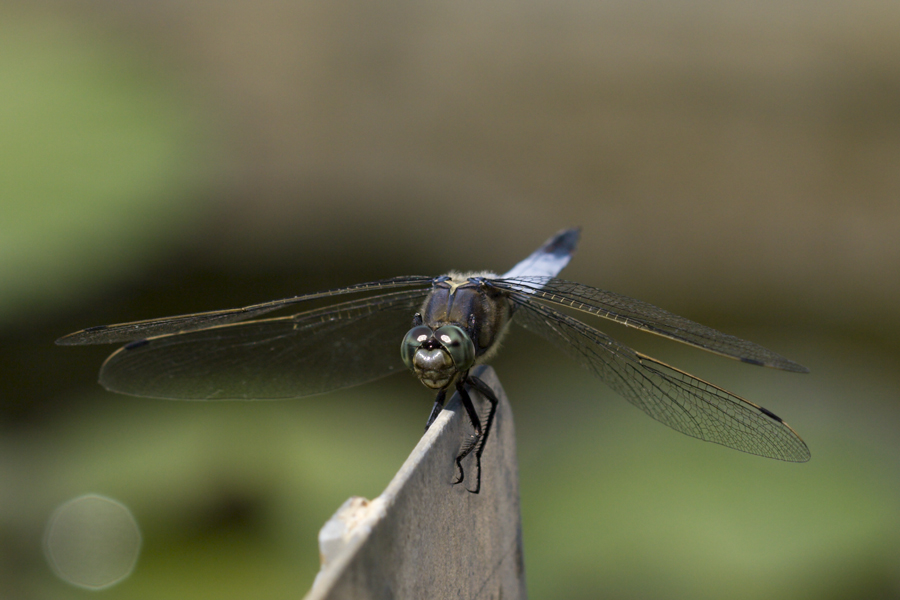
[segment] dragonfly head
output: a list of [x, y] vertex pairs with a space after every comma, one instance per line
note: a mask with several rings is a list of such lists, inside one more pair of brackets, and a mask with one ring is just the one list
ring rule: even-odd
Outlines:
[[461, 328], [455, 325], [445, 325], [433, 330], [422, 324], [411, 329], [405, 336], [401, 346], [401, 355], [404, 362], [428, 388], [442, 389], [448, 386], [458, 373], [463, 373], [473, 366], [475, 359], [475, 347], [469, 335]]

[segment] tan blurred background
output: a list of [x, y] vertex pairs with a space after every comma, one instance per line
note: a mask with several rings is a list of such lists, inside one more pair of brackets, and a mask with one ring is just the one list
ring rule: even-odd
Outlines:
[[900, 297], [900, 4], [891, 1], [687, 2], [246, 2], [100, 0], [71, 2], [4, 2], [0, 7], [0, 335], [3, 345], [0, 385], [0, 596], [22, 598], [75, 598], [87, 594], [54, 578], [40, 553], [45, 519], [62, 501], [91, 491], [114, 497], [131, 508], [145, 536], [142, 556], [132, 577], [105, 593], [110, 597], [285, 598], [303, 595], [317, 568], [315, 531], [348, 496], [377, 496], [416, 442], [432, 400], [410, 376], [313, 399], [275, 403], [189, 404], [113, 396], [94, 383], [107, 348], [57, 348], [52, 340], [82, 326], [243, 305], [397, 274], [438, 274], [452, 268], [505, 270], [560, 227], [582, 225], [582, 245], [564, 277], [636, 297], [767, 346], [811, 368], [806, 377], [757, 369], [600, 324], [612, 335], [770, 408], [793, 425], [812, 448], [812, 462], [789, 466], [689, 440], [662, 428], [525, 333], [513, 337], [495, 365], [517, 412], [527, 577], [533, 598], [900, 598], [900, 495], [898, 454]]

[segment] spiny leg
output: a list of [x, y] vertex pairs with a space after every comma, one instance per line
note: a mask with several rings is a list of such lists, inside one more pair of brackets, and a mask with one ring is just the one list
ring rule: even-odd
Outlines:
[[[480, 419], [468, 393], [465, 389], [465, 380], [461, 379], [457, 384], [457, 391], [460, 395], [461, 401], [469, 417], [471, 424], [476, 432], [468, 438], [461, 448], [460, 452], [455, 461], [459, 472], [457, 479], [452, 483], [455, 485], [461, 483], [464, 479], [464, 470], [462, 466], [461, 461], [472, 452], [482, 435], [482, 429]], [[480, 468], [477, 464], [476, 466], [480, 473]]]
[[492, 427], [499, 401], [497, 397], [491, 388], [479, 378], [472, 376], [467, 378], [467, 382], [490, 402], [490, 407], [487, 418], [484, 423], [483, 430], [473, 444], [476, 460], [476, 485], [474, 490], [467, 490], [473, 493], [479, 493], [481, 481], [481, 458]]
[[[471, 493], [479, 493], [481, 481], [481, 458], [494, 418], [499, 401], [491, 388], [481, 380], [476, 377], [472, 376], [457, 384], [458, 391], [475, 430], [475, 434], [468, 439], [461, 449], [456, 461], [459, 472], [459, 477], [453, 484], [461, 483], [465, 477], [461, 461], [474, 450], [476, 462], [476, 480], [475, 489], [467, 489]], [[473, 388], [488, 399], [491, 406], [483, 428], [481, 422], [468, 393], [464, 388], [464, 383], [469, 383]]]
[[492, 427], [498, 406], [499, 400], [492, 389], [483, 380], [473, 376], [468, 378], [468, 382], [481, 394], [490, 401], [490, 409], [486, 420], [484, 424], [484, 430], [476, 450], [476, 461], [478, 466], [478, 470], [475, 494], [480, 490], [481, 474], [481, 458]]
[[445, 389], [441, 389], [438, 393], [434, 406], [425, 426], [426, 433], [430, 427], [443, 409], [445, 399], [446, 391]]

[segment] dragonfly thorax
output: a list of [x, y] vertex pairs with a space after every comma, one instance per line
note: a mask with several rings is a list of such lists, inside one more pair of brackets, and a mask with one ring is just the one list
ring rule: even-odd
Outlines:
[[452, 273], [434, 280], [433, 288], [424, 303], [420, 312], [415, 316], [413, 329], [408, 332], [401, 347], [401, 354], [405, 363], [428, 388], [443, 389], [465, 374], [475, 363], [487, 360], [497, 348], [508, 324], [511, 311], [507, 294], [484, 284], [484, 274], [475, 273], [465, 274]]
[[424, 303], [421, 312], [422, 323], [434, 329], [447, 325], [455, 325], [464, 330], [474, 344], [478, 364], [488, 360], [497, 349], [508, 327], [512, 311], [507, 293], [490, 285], [486, 285], [484, 277], [493, 274], [485, 273], [469, 273], [465, 274], [451, 273], [446, 276], [437, 279], [433, 289]]

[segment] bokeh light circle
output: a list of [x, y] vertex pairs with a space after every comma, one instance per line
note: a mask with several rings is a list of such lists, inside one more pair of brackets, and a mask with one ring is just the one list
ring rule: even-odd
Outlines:
[[127, 507], [115, 500], [94, 494], [89, 494], [68, 501], [58, 507], [49, 518], [44, 539], [44, 551], [49, 564], [60, 578], [73, 585], [96, 590], [115, 585], [129, 576], [134, 568], [140, 551], [141, 535], [136, 521]]

